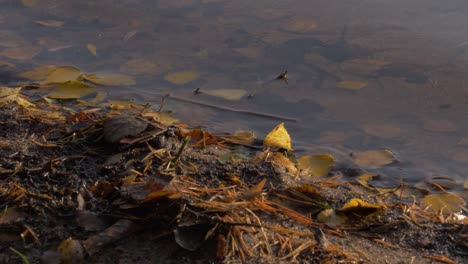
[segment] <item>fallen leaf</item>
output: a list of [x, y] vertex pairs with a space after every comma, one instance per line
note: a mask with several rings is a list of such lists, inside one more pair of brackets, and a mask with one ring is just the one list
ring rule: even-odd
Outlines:
[[466, 180], [465, 178], [464, 185], [464, 189], [467, 190], [468, 190], [468, 177]]
[[359, 152], [355, 152], [351, 153], [351, 157], [354, 163], [360, 166], [365, 167], [372, 168], [376, 168], [391, 164], [398, 161], [395, 155], [391, 150], [383, 148], [378, 149]]
[[292, 175], [296, 175], [297, 173], [297, 169], [294, 163], [287, 157], [283, 154], [279, 152], [274, 152], [269, 154], [267, 160], [267, 161], [272, 163], [276, 165], [277, 166], [284, 168]]
[[21, 89], [21, 87], [14, 88], [6, 87], [0, 87], [0, 104], [3, 103], [15, 102], [24, 107], [30, 108], [35, 106], [34, 104], [25, 99], [21, 97], [19, 93]]
[[344, 89], [352, 90], [356, 91], [361, 89], [367, 86], [367, 84], [366, 82], [356, 81], [341, 81], [336, 84], [336, 87]]
[[388, 64], [388, 63], [382, 60], [374, 59], [350, 59], [352, 60], [347, 60], [343, 62], [340, 66], [343, 71], [358, 75], [365, 76], [371, 76], [383, 67]]
[[421, 206], [424, 207], [433, 212], [438, 212], [442, 209], [445, 214], [450, 214], [458, 212], [465, 206], [465, 201], [460, 197], [452, 193], [443, 193], [439, 194], [434, 194], [426, 195], [421, 201]]
[[327, 176], [334, 164], [334, 159], [332, 155], [326, 154], [318, 154], [316, 155], [311, 155], [303, 156], [297, 159], [297, 167], [301, 170], [305, 171], [309, 171], [313, 175], [319, 177]]
[[23, 46], [19, 47], [14, 47], [5, 49], [0, 52], [0, 56], [1, 56], [16, 60], [30, 60], [36, 56], [41, 50], [42, 49], [38, 46]]
[[330, 131], [328, 132], [324, 132], [320, 134], [320, 142], [331, 143], [339, 143], [343, 142], [348, 139], [351, 135], [349, 133], [343, 132]]
[[285, 128], [283, 123], [281, 123], [275, 127], [265, 138], [263, 144], [268, 147], [284, 149], [290, 151], [292, 150], [291, 139], [289, 134]]
[[85, 254], [83, 246], [79, 240], [76, 240], [71, 237], [61, 242], [57, 250], [61, 255], [61, 263], [67, 264], [76, 263], [80, 263], [84, 260]]
[[182, 72], [178, 72], [166, 75], [164, 78], [167, 81], [174, 84], [180, 85], [188, 83], [199, 78], [199, 77], [198, 73], [191, 71], [180, 71]]
[[125, 115], [121, 115], [108, 118], [104, 121], [103, 130], [104, 136], [106, 140], [111, 143], [117, 142], [123, 138], [129, 136], [136, 136], [142, 132], [147, 128], [148, 124], [141, 121], [137, 119], [133, 116]]
[[368, 216], [387, 209], [386, 205], [380, 204], [374, 204], [366, 202], [358, 198], [353, 198], [345, 204], [344, 204], [342, 208], [338, 209], [338, 211], [363, 217]]
[[63, 21], [51, 20], [36, 20], [35, 23], [46, 27], [61, 27], [65, 24], [64, 23]]
[[402, 132], [401, 128], [394, 124], [378, 123], [374, 123], [376, 124], [364, 124], [362, 127], [365, 133], [369, 135], [381, 138], [389, 139], [394, 138], [401, 136]]
[[74, 99], [81, 98], [88, 95], [92, 94], [95, 90], [95, 88], [85, 83], [78, 81], [68, 81], [66, 82], [61, 84], [47, 95], [47, 97], [54, 99]]
[[59, 66], [61, 67], [57, 67], [51, 71], [49, 73], [43, 82], [46, 84], [53, 84], [64, 83], [70, 81], [74, 81], [78, 79], [82, 74], [82, 73], [79, 69], [69, 66]]
[[83, 78], [88, 81], [97, 85], [108, 86], [128, 86], [135, 85], [136, 83], [134, 79], [130, 76], [124, 74], [116, 73], [98, 73], [94, 74], [89, 74], [83, 75]]
[[454, 132], [458, 129], [457, 128], [455, 124], [448, 120], [436, 119], [425, 119], [424, 122], [424, 129], [428, 131], [442, 133], [447, 133]]
[[301, 34], [313, 32], [317, 27], [317, 25], [315, 21], [310, 19], [293, 19], [281, 25], [281, 27], [283, 30]]
[[29, 8], [33, 7], [37, 4], [38, 0], [21, 0], [21, 2], [24, 7], [28, 7]]
[[375, 188], [369, 185], [368, 182], [372, 180], [374, 177], [375, 176], [369, 173], [365, 173], [357, 177], [357, 182], [362, 186], [369, 190], [374, 190]]
[[216, 97], [219, 97], [228, 100], [239, 100], [246, 95], [246, 91], [242, 89], [215, 89], [213, 90], [202, 90], [202, 93], [205, 94]]
[[86, 46], [88, 50], [92, 55], [97, 56], [97, 47], [93, 44], [87, 44]]
[[179, 122], [179, 120], [173, 117], [173, 116], [166, 112], [146, 112], [142, 114], [145, 117], [151, 117], [153, 120], [158, 122], [167, 126], [171, 125], [177, 122]]
[[46, 78], [50, 73], [52, 71], [56, 68], [56, 66], [50, 65], [42, 65], [32, 70], [21, 73], [19, 76], [26, 79], [37, 81], [41, 81], [46, 79]]
[[127, 72], [133, 74], [139, 75], [156, 76], [161, 74], [161, 69], [160, 65], [150, 60], [146, 59], [132, 59], [134, 60], [130, 60], [125, 63], [120, 67], [122, 72]]

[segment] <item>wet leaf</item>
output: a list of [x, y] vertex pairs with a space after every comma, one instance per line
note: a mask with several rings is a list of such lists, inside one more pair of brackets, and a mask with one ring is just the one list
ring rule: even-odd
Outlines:
[[357, 182], [367, 189], [370, 190], [374, 190], [374, 187], [372, 187], [367, 183], [370, 181], [374, 178], [374, 175], [367, 173], [365, 173], [357, 177]]
[[18, 47], [14, 47], [5, 49], [0, 52], [0, 56], [1, 56], [16, 60], [30, 60], [36, 56], [41, 50], [42, 49], [38, 46], [22, 46]]
[[321, 223], [325, 224], [329, 227], [334, 228], [336, 228], [337, 224], [337, 218], [335, 210], [331, 208], [327, 209], [325, 209], [321, 211], [320, 212], [317, 216], [317, 221]]
[[459, 212], [465, 205], [465, 201], [460, 197], [452, 193], [443, 193], [439, 194], [434, 194], [426, 195], [421, 201], [421, 206], [424, 207], [433, 212], [438, 212], [442, 209], [444, 213], [449, 214]]
[[318, 154], [316, 155], [311, 155], [303, 156], [297, 159], [298, 169], [305, 171], [309, 171], [313, 175], [318, 177], [322, 177], [327, 176], [334, 164], [334, 159], [332, 155], [326, 154]]
[[352, 59], [344, 62], [340, 65], [343, 71], [358, 75], [367, 76], [371, 76], [386, 65], [388, 64], [388, 63], [382, 60], [374, 59]]
[[147, 128], [148, 124], [135, 118], [134, 116], [124, 115], [121, 115], [108, 118], [104, 121], [103, 130], [104, 136], [106, 140], [111, 143], [117, 142], [125, 137], [130, 136], [136, 136], [142, 132]]
[[202, 93], [213, 96], [222, 98], [228, 100], [238, 100], [245, 96], [247, 92], [245, 90], [241, 89], [215, 89], [213, 90], [203, 90]]
[[50, 65], [42, 65], [32, 70], [21, 73], [19, 76], [23, 78], [36, 81], [40, 81], [45, 80], [48, 75], [56, 68], [56, 66]]
[[182, 72], [171, 73], [173, 74], [168, 74], [163, 78], [167, 81], [174, 84], [181, 85], [188, 83], [195, 80], [199, 78], [199, 77], [198, 73], [191, 71], [180, 71]]
[[51, 71], [49, 73], [46, 78], [45, 77], [44, 83], [49, 84], [53, 84], [64, 83], [70, 81], [74, 81], [78, 79], [82, 74], [82, 73], [79, 69], [69, 66], [59, 66], [61, 67], [57, 67]]
[[260, 195], [262, 192], [264, 186], [267, 181], [268, 180], [264, 179], [249, 189], [245, 191], [240, 194], [240, 199], [243, 200], [250, 200]]
[[378, 149], [360, 152], [355, 152], [351, 153], [351, 157], [354, 163], [358, 165], [363, 167], [376, 168], [391, 164], [398, 161], [394, 153], [388, 149], [382, 148]]
[[63, 21], [51, 20], [36, 20], [35, 23], [46, 27], [61, 27], [65, 24], [64, 23]]
[[281, 123], [278, 125], [266, 136], [263, 144], [268, 147], [273, 148], [277, 148], [284, 149], [290, 151], [292, 150], [291, 139], [289, 134], [284, 126], [284, 123]]
[[[115, 189], [113, 188], [115, 188], [114, 184], [113, 184], [108, 181], [98, 181], [88, 190], [96, 196], [98, 197], [102, 197], [104, 198], [111, 194]], [[119, 160], [121, 160], [122, 156], [121, 154], [119, 157], [118, 155]]]
[[252, 144], [255, 138], [255, 136], [253, 132], [251, 131], [238, 131], [240, 132], [236, 132], [234, 135], [230, 135], [222, 137], [223, 140], [230, 143], [239, 144], [243, 144], [248, 145]]
[[158, 122], [167, 126], [171, 125], [177, 122], [179, 122], [179, 120], [175, 118], [170, 114], [165, 112], [146, 112], [142, 114], [145, 117], [151, 117], [154, 121]]
[[367, 84], [366, 82], [356, 81], [346, 80], [348, 81], [341, 81], [336, 84], [336, 87], [344, 89], [353, 90], [357, 91], [367, 86]]
[[107, 226], [107, 225], [98, 214], [95, 213], [87, 210], [77, 210], [76, 213], [76, 220], [78, 225], [82, 228], [87, 231], [100, 231], [104, 230]]
[[195, 224], [187, 226], [178, 227], [173, 231], [175, 240], [178, 245], [183, 248], [190, 251], [195, 251], [202, 246], [204, 242], [208, 232], [212, 229], [211, 225], [202, 223], [204, 224]]
[[88, 50], [92, 55], [97, 56], [97, 47], [93, 44], [87, 44], [86, 46]]
[[61, 242], [57, 250], [61, 255], [61, 263], [68, 264], [76, 263], [80, 263], [84, 260], [85, 254], [83, 246], [79, 240], [76, 240], [71, 237]]
[[248, 47], [244, 48], [234, 48], [233, 50], [245, 57], [251, 59], [255, 59], [262, 55], [263, 53], [263, 48], [261, 47]]
[[381, 123], [377, 124], [367, 124], [363, 125], [363, 130], [364, 130], [366, 134], [377, 137], [389, 139], [394, 138], [401, 136], [402, 133], [401, 128], [393, 124], [390, 124]]
[[33, 7], [37, 4], [38, 0], [21, 0], [21, 2], [24, 7], [28, 7], [29, 8]]
[[424, 129], [428, 131], [435, 132], [444, 133], [448, 133], [457, 131], [457, 128], [455, 124], [448, 120], [427, 119], [426, 119], [424, 121]]
[[374, 204], [366, 202], [358, 198], [353, 198], [345, 204], [344, 204], [342, 208], [339, 209], [339, 212], [342, 212], [359, 216], [363, 217], [368, 216], [386, 209], [388, 208], [385, 205], [381, 204]]
[[293, 19], [281, 25], [281, 27], [283, 30], [301, 34], [313, 32], [317, 27], [317, 25], [315, 21], [310, 19]]
[[66, 82], [61, 84], [55, 89], [48, 94], [47, 97], [55, 99], [75, 99], [83, 97], [92, 94], [95, 90], [95, 88], [89, 85], [79, 81], [68, 81]]
[[135, 85], [136, 83], [134, 79], [130, 76], [124, 74], [116, 73], [99, 73], [95, 74], [89, 74], [83, 75], [83, 78], [88, 81], [97, 85], [108, 86], [128, 86]]
[[135, 59], [133, 60], [127, 61], [126, 63], [121, 66], [122, 73], [123, 72], [125, 72], [137, 75], [145, 75], [153, 77], [161, 74], [161, 69], [160, 65], [150, 60], [146, 59]]
[[293, 175], [297, 174], [297, 169], [294, 163], [287, 157], [283, 154], [279, 152], [272, 152], [268, 157], [268, 161], [276, 165], [284, 168], [287, 169], [288, 172]]
[[15, 102], [24, 107], [29, 108], [34, 107], [35, 105], [27, 100], [21, 97], [19, 93], [21, 89], [21, 87], [14, 88], [6, 87], [0, 87], [0, 104], [4, 103]]
[[345, 141], [352, 136], [348, 133], [342, 132], [328, 131], [330, 132], [324, 132], [320, 134], [320, 142], [333, 143], [340, 143]]

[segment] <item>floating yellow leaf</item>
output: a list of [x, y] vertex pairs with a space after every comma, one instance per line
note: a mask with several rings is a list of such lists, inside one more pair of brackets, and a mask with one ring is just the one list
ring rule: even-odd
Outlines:
[[79, 69], [69, 66], [60, 66], [62, 67], [57, 67], [51, 71], [50, 72], [47, 76], [44, 81], [44, 83], [49, 84], [53, 84], [64, 83], [68, 81], [73, 81], [78, 79], [82, 74], [82, 73]]
[[83, 75], [83, 78], [88, 81], [97, 85], [108, 86], [126, 86], [135, 85], [136, 83], [134, 79], [130, 76], [124, 74], [116, 73], [99, 73], [95, 74], [89, 74]]
[[203, 90], [202, 93], [213, 96], [222, 98], [228, 100], [238, 100], [245, 96], [245, 95], [247, 92], [245, 90], [241, 89], [217, 89], [213, 90]]
[[40, 52], [41, 48], [38, 46], [21, 46], [19, 47], [13, 47], [5, 49], [0, 52], [0, 56], [6, 57], [11, 59], [20, 60], [30, 60], [34, 57]]
[[460, 197], [452, 193], [443, 193], [439, 194], [431, 194], [424, 197], [421, 201], [421, 206], [427, 208], [431, 211], [436, 212], [443, 210], [444, 213], [449, 214], [459, 212], [465, 205], [465, 201]]
[[355, 152], [351, 153], [352, 160], [357, 164], [364, 167], [376, 168], [391, 164], [397, 161], [395, 153], [388, 149], [382, 148], [378, 149], [360, 152]]
[[291, 139], [289, 134], [285, 128], [283, 123], [281, 123], [275, 127], [266, 137], [263, 144], [266, 146], [273, 148], [279, 148], [284, 149], [289, 151], [292, 150]]
[[144, 75], [153, 76], [160, 75], [161, 73], [161, 69], [160, 65], [150, 60], [146, 59], [136, 59], [128, 61], [120, 67], [121, 71], [137, 75]]
[[182, 72], [178, 72], [166, 75], [164, 78], [165, 80], [174, 84], [180, 85], [188, 83], [199, 78], [199, 77], [198, 73], [191, 71], [180, 71]]
[[344, 204], [342, 208], [339, 209], [340, 212], [349, 213], [353, 214], [354, 215], [365, 217], [373, 214], [383, 210], [386, 210], [387, 208], [385, 205], [381, 204], [374, 204], [366, 202], [358, 198], [353, 198], [345, 204]]
[[56, 68], [56, 66], [50, 65], [44, 65], [40, 66], [35, 69], [21, 73], [19, 76], [26, 79], [37, 81], [41, 81], [45, 79], [49, 74], [50, 72]]
[[86, 46], [89, 52], [95, 56], [97, 56], [97, 47], [93, 44], [87, 44]]
[[390, 139], [391, 138], [395, 138], [401, 136], [401, 132], [402, 134], [401, 128], [400, 128], [394, 124], [384, 124], [378, 123], [380, 124], [367, 124], [363, 125], [363, 130], [364, 130], [366, 134], [377, 137], [382, 138]]
[[89, 95], [95, 91], [94, 87], [91, 86], [86, 84], [79, 81], [69, 81], [62, 84], [47, 95], [47, 97], [55, 99], [75, 99], [83, 97]]
[[301, 157], [297, 159], [298, 168], [305, 171], [306, 170], [310, 172], [315, 176], [320, 177], [326, 176], [330, 171], [334, 164], [334, 157], [328, 154], [318, 154], [316, 155], [309, 155]]
[[341, 81], [336, 84], [336, 87], [344, 89], [355, 90], [359, 90], [367, 86], [367, 84], [366, 82], [356, 81]]
[[35, 23], [46, 27], [60, 27], [64, 25], [64, 23], [63, 21], [51, 20], [36, 20]]

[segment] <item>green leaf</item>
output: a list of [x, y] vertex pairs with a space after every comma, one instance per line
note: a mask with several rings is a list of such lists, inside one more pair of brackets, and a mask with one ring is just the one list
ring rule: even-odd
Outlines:
[[59, 86], [59, 87], [50, 92], [47, 96], [47, 97], [55, 99], [75, 99], [83, 97], [92, 94], [95, 90], [95, 88], [89, 85], [79, 81], [67, 81]]

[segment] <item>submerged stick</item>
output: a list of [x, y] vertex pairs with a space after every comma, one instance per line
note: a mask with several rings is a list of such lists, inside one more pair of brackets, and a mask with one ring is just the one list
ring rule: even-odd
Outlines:
[[169, 95], [169, 94], [165, 96], [167, 97], [165, 98], [183, 102], [208, 107], [215, 109], [232, 112], [236, 113], [252, 115], [267, 118], [281, 120], [285, 121], [298, 122], [298, 119], [277, 115], [270, 114], [266, 113], [249, 111], [245, 110], [236, 109], [228, 107], [221, 106], [207, 103], [186, 98], [175, 96]]

